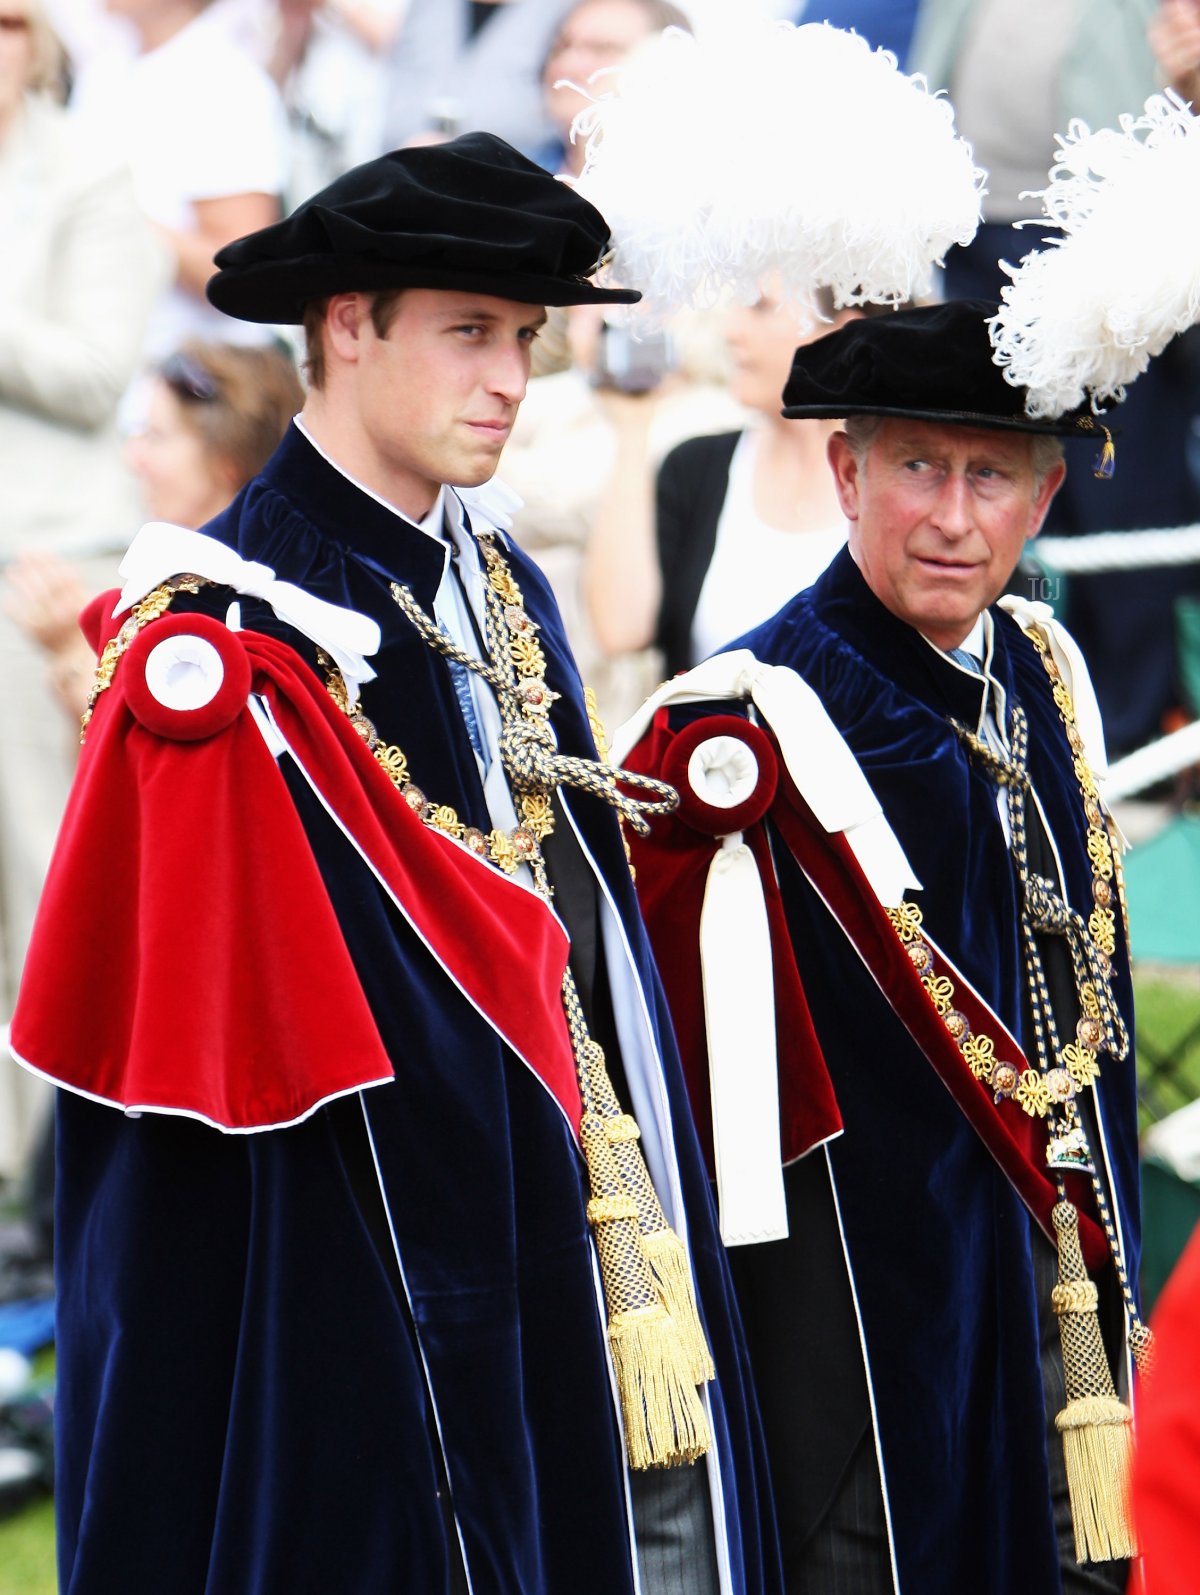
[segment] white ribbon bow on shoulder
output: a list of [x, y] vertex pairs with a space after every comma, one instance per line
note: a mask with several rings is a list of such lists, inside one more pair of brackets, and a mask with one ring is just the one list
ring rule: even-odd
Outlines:
[[344, 678], [352, 702], [356, 699], [359, 687], [376, 676], [366, 657], [377, 652], [382, 638], [378, 623], [364, 614], [323, 600], [294, 584], [277, 579], [271, 566], [246, 560], [227, 545], [203, 533], [162, 522], [151, 522], [141, 528], [119, 565], [124, 584], [114, 616], [119, 615], [171, 577], [187, 573], [197, 575], [269, 604], [278, 618], [304, 635], [332, 659]]

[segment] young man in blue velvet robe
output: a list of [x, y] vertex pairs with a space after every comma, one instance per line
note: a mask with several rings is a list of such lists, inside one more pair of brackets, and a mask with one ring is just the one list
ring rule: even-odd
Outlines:
[[[1128, 954], [1120, 900], [1119, 845], [1097, 792], [1104, 747], [1084, 662], [1046, 608], [1000, 597], [1065, 473], [1059, 436], [1101, 437], [1091, 415], [1032, 421], [991, 360], [984, 303], [962, 302], [857, 323], [796, 353], [784, 414], [848, 418], [828, 451], [849, 530], [848, 546], [821, 578], [756, 630], [662, 690], [622, 734], [616, 756], [680, 785], [681, 809], [633, 847], [640, 893], [674, 1013], [699, 1124], [712, 1127], [723, 1223], [733, 1261], [767, 1433], [789, 1595], [833, 1589], [913, 1595], [1017, 1595], [1124, 1588], [1130, 1540], [1118, 1476], [1130, 1426], [1114, 1391], [1127, 1387], [1129, 1350], [1144, 1341], [1130, 1282], [1138, 1277], [1136, 1114]], [[774, 1022], [780, 1074], [759, 1112], [784, 1153], [781, 1181], [764, 1180], [759, 1127], [738, 1114], [750, 1090], [747, 1055], [721, 1056], [729, 1011], [746, 1022], [754, 956], [731, 970], [754, 917], [739, 897], [741, 934], [714, 956], [691, 937], [716, 934], [740, 861], [752, 860]], [[1080, 1453], [1102, 1428], [1111, 1454], [1094, 1492]], [[1071, 1238], [1076, 1230], [1099, 1297], [1097, 1313]]]
[[105, 655], [86, 720], [81, 770], [12, 1033], [15, 1053], [59, 1082], [58, 1565], [64, 1595], [279, 1595], [279, 1591], [508, 1595], [756, 1594], [780, 1587], [764, 1464], [724, 1259], [613, 809], [639, 820], [598, 759], [586, 704], [545, 580], [505, 537], [505, 495], [471, 492], [491, 479], [523, 394], [544, 305], [635, 299], [589, 280], [608, 240], [598, 212], [490, 134], [393, 154], [347, 174], [283, 222], [223, 249], [209, 293], [231, 315], [307, 326], [312, 385], [302, 414], [262, 473], [200, 534], [151, 525], [134, 540], [122, 595], [88, 617]]

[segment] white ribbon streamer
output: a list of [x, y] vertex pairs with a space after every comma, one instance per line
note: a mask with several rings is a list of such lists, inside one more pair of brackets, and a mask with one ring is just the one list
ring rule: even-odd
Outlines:
[[329, 603], [288, 582], [277, 579], [271, 566], [246, 560], [227, 545], [200, 532], [160, 522], [150, 522], [138, 532], [121, 563], [119, 571], [125, 582], [114, 616], [120, 614], [171, 577], [190, 572], [267, 603], [281, 621], [302, 633], [333, 660], [344, 678], [352, 702], [356, 699], [359, 686], [376, 676], [366, 657], [379, 651], [381, 632], [376, 621], [354, 610]]
[[728, 1246], [758, 1243], [784, 1238], [789, 1232], [782, 1168], [773, 979], [770, 935], [758, 865], [739, 831], [723, 839], [709, 869], [699, 931], [721, 1240]]
[[843, 832], [879, 901], [886, 907], [898, 906], [908, 889], [920, 890], [920, 884], [860, 767], [813, 689], [790, 668], [761, 664], [749, 649], [739, 649], [713, 656], [690, 671], [662, 685], [616, 734], [612, 752], [613, 761], [620, 765], [647, 730], [660, 706], [715, 699], [752, 700], [773, 732], [793, 782], [826, 832]]

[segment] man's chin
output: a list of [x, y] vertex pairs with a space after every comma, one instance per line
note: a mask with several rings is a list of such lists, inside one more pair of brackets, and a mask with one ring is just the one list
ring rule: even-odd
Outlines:
[[457, 475], [450, 485], [469, 489], [480, 487], [492, 479], [498, 468], [498, 460], [493, 460], [485, 466], [480, 466], [473, 470], [464, 471]]

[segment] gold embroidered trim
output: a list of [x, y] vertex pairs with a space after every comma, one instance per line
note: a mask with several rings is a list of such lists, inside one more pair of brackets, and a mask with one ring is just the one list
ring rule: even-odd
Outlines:
[[184, 574], [175, 577], [157, 587], [136, 603], [116, 634], [105, 644], [97, 663], [94, 679], [80, 722], [80, 744], [84, 742], [89, 724], [99, 697], [112, 683], [120, 659], [144, 626], [161, 617], [167, 610], [178, 592], [198, 593], [203, 579], [190, 574]]

